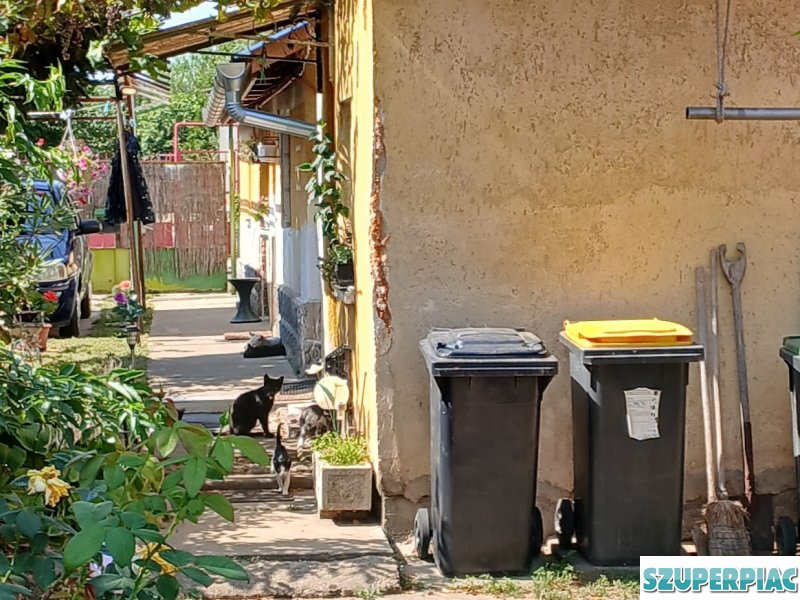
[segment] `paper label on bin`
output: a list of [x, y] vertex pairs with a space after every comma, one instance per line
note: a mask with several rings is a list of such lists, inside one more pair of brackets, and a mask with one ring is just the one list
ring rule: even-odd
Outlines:
[[640, 441], [659, 438], [660, 434], [658, 424], [659, 407], [661, 391], [647, 388], [637, 388], [624, 391], [626, 403], [628, 432], [631, 438]]

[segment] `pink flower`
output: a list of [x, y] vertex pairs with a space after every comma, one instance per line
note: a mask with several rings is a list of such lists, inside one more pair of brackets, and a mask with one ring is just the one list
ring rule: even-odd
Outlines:
[[78, 161], [77, 167], [78, 165], [79, 170], [84, 171], [88, 170], [88, 161], [84, 158], [83, 158]]

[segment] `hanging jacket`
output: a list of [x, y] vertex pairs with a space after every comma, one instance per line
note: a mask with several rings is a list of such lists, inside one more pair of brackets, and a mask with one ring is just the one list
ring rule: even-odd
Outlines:
[[[153, 224], [156, 220], [147, 186], [139, 159], [140, 148], [138, 140], [132, 133], [127, 133], [127, 150], [134, 214], [134, 219], [145, 224]], [[120, 223], [125, 223], [127, 219], [119, 144], [117, 142], [111, 168], [109, 187], [106, 198], [105, 224], [104, 231], [116, 231]]]

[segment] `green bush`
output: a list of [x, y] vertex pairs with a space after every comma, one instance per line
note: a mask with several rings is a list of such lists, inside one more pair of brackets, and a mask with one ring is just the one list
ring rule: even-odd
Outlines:
[[119, 370], [105, 376], [91, 375], [71, 365], [55, 370], [29, 367], [4, 349], [0, 354], [0, 600], [12, 600], [20, 594], [42, 597], [177, 599], [184, 581], [207, 587], [214, 576], [245, 581], [248, 573], [227, 557], [196, 556], [170, 546], [169, 538], [182, 521], [196, 521], [207, 508], [232, 522], [233, 508], [224, 496], [202, 492], [205, 480], [220, 480], [232, 471], [235, 448], [257, 464], [268, 465], [268, 457], [258, 442], [243, 436], [213, 437], [205, 428], [177, 421], [172, 407], [161, 402], [142, 381], [140, 372]]
[[363, 437], [341, 437], [338, 433], [332, 432], [328, 432], [317, 438], [312, 443], [312, 449], [319, 454], [321, 459], [330, 464], [336, 466], [351, 466], [365, 463], [369, 460], [366, 442]]

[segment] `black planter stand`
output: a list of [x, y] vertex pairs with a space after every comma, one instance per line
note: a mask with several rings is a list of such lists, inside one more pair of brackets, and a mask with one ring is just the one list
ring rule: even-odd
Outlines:
[[345, 263], [340, 263], [335, 266], [334, 276], [337, 286], [344, 288], [354, 285], [355, 281], [354, 272], [354, 266], [352, 261]]
[[230, 323], [247, 323], [260, 322], [261, 318], [252, 311], [250, 299], [252, 290], [257, 283], [261, 280], [257, 278], [230, 278], [228, 280], [237, 292], [239, 299], [238, 311]]

